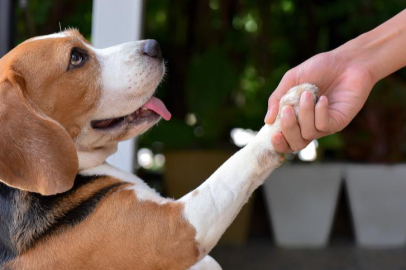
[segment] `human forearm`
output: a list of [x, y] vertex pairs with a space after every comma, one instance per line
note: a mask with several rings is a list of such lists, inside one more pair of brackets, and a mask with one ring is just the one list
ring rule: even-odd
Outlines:
[[406, 9], [396, 16], [374, 29], [350, 41], [334, 50], [313, 57], [287, 72], [270, 98], [268, 104], [268, 111], [265, 120], [269, 124], [274, 122], [278, 109], [278, 103], [288, 89], [298, 84], [309, 82], [319, 87], [321, 96], [315, 108], [313, 101], [305, 97], [300, 100], [299, 113], [299, 119], [296, 118], [291, 108], [285, 108], [281, 122], [282, 132], [274, 135], [272, 142], [276, 151], [286, 153], [302, 149], [312, 140], [341, 130], [346, 127], [361, 109], [367, 99], [370, 92], [376, 82], [406, 65]]
[[333, 51], [331, 51], [348, 64], [346, 66], [356, 65], [363, 67], [370, 75], [373, 82], [374, 83], [403, 67], [406, 66], [406, 9], [393, 18], [374, 29], [350, 41]]

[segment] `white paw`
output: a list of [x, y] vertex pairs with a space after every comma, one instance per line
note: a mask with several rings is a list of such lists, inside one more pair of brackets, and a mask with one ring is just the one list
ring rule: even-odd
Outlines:
[[195, 265], [188, 269], [189, 270], [222, 270], [221, 266], [210, 256], [208, 254], [207, 256], [202, 259], [202, 260]]
[[281, 112], [282, 108], [286, 105], [290, 105], [294, 108], [296, 115], [297, 116], [299, 112], [299, 104], [300, 98], [303, 92], [307, 91], [311, 93], [313, 96], [315, 103], [317, 102], [317, 96], [319, 91], [317, 87], [317, 86], [308, 83], [304, 83], [304, 84], [299, 85], [292, 88], [283, 96], [280, 102], [279, 106], [279, 110], [277, 118], [278, 119], [274, 122], [279, 124], [279, 121], [281, 116]]
[[275, 151], [271, 141], [273, 134], [280, 131], [280, 124], [281, 112], [282, 108], [286, 105], [292, 105], [297, 115], [298, 115], [300, 97], [304, 91], [309, 91], [313, 96], [316, 103], [316, 99], [317, 101], [318, 88], [314, 85], [307, 83], [291, 88], [282, 98], [279, 105], [279, 112], [274, 124], [270, 125], [265, 125], [260, 131], [257, 135], [255, 140], [257, 144], [254, 146], [257, 150], [258, 163], [262, 166], [266, 164], [280, 164], [282, 161], [281, 155]]

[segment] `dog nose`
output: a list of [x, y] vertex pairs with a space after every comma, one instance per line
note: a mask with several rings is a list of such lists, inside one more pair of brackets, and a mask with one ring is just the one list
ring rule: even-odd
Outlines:
[[162, 59], [162, 52], [159, 43], [155, 40], [147, 40], [144, 45], [143, 48], [143, 54], [153, 58]]

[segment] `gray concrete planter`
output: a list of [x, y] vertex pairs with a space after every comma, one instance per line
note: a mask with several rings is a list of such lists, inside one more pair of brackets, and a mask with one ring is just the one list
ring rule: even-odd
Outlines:
[[394, 247], [406, 245], [406, 165], [387, 166], [383, 165], [348, 165], [346, 168], [346, 183], [348, 190], [351, 208], [354, 222], [356, 238], [357, 243], [361, 246], [368, 247]]
[[269, 177], [264, 185], [264, 190], [275, 237], [277, 244], [283, 247], [323, 247], [327, 244], [335, 212], [340, 184], [342, 180], [341, 169], [341, 165], [337, 164], [306, 164], [304, 165], [285, 165], [278, 169]]

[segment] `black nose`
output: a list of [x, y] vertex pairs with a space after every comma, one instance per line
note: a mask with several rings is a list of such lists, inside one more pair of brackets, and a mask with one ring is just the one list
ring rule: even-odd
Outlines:
[[162, 59], [162, 52], [159, 43], [155, 40], [147, 40], [144, 45], [143, 48], [143, 54], [153, 58]]

